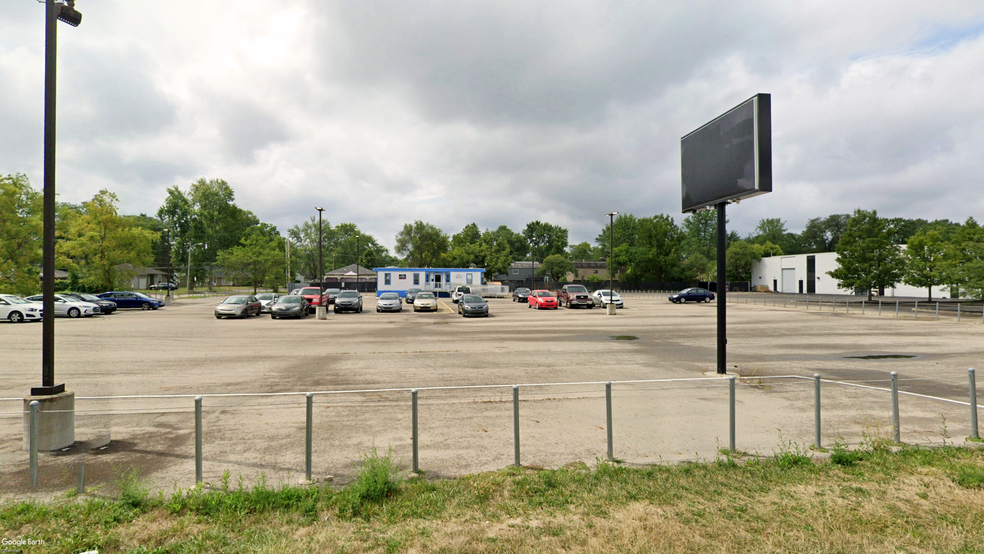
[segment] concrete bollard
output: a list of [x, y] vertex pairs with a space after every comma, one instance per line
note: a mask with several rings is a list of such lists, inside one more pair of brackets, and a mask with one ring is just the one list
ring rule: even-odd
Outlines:
[[419, 473], [418, 437], [418, 389], [411, 389], [412, 403], [412, 469], [413, 473]]
[[613, 444], [612, 415], [612, 404], [611, 381], [607, 381], [605, 386], [606, 390], [606, 402], [607, 424], [607, 443], [608, 447], [607, 452], [609, 464], [613, 462]]
[[202, 457], [203, 451], [202, 428], [202, 396], [198, 396], [194, 398], [195, 406], [195, 457], [196, 479], [196, 484], [202, 482], [203, 478], [203, 468]]
[[891, 385], [892, 407], [892, 415], [893, 439], [896, 443], [900, 443], [900, 426], [899, 417], [898, 394], [898, 379], [897, 372], [891, 372]]
[[973, 368], [968, 369], [969, 385], [970, 417], [971, 433], [971, 437], [975, 439], [979, 439], [978, 426], [977, 400], [976, 395], [976, 388], [975, 369]]

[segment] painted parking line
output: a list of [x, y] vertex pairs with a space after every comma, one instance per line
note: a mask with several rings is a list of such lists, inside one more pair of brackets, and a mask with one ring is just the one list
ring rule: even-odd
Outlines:
[[453, 309], [449, 306], [443, 301], [439, 301], [439, 302], [443, 308], [447, 309], [448, 313], [452, 313], [453, 315], [457, 311]]

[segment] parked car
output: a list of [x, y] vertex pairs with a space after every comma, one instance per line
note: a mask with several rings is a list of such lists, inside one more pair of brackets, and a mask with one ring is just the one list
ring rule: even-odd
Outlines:
[[289, 317], [303, 318], [309, 315], [309, 305], [307, 301], [303, 296], [297, 295], [280, 296], [271, 307], [271, 319], [275, 319]]
[[522, 287], [514, 290], [512, 294], [512, 300], [515, 302], [527, 302], [530, 292], [531, 292], [529, 288]]
[[594, 302], [589, 292], [585, 286], [577, 284], [566, 284], [556, 294], [559, 306], [565, 305], [569, 308], [580, 306], [586, 307], [590, 309], [594, 307]]
[[[73, 318], [84, 317], [88, 317], [101, 314], [101, 308], [96, 304], [79, 300], [75, 298], [61, 294], [54, 294], [54, 312], [56, 317], [68, 317]], [[43, 295], [35, 295], [27, 298], [31, 302], [43, 303]]]
[[217, 319], [225, 317], [235, 317], [244, 319], [254, 315], [260, 315], [261, 303], [254, 295], [234, 295], [228, 297], [219, 304], [214, 310], [214, 314]]
[[106, 299], [100, 298], [94, 295], [86, 293], [74, 293], [68, 292], [63, 294], [77, 299], [81, 301], [97, 304], [100, 308], [102, 314], [107, 315], [112, 313], [117, 310], [117, 306], [115, 302]]
[[528, 308], [545, 309], [556, 309], [558, 306], [557, 298], [552, 291], [544, 290], [533, 290], [528, 297]]
[[464, 294], [458, 302], [458, 313], [464, 317], [469, 316], [482, 316], [487, 317], [489, 314], [489, 307], [486, 301], [480, 295], [474, 294]]
[[623, 300], [619, 294], [608, 289], [600, 289], [591, 294], [595, 305], [605, 307], [612, 302], [618, 308], [623, 308]]
[[5, 319], [13, 323], [18, 323], [28, 321], [40, 321], [43, 316], [43, 306], [39, 303], [28, 300], [16, 295], [0, 294], [0, 318]]
[[270, 292], [271, 293], [260, 293], [255, 295], [257, 299], [261, 302], [261, 308], [260, 313], [272, 313], [272, 308], [275, 303], [280, 296], [279, 294]]
[[327, 300], [326, 306], [330, 304], [334, 304], [338, 294], [340, 293], [341, 289], [337, 288], [330, 288], [325, 290], [325, 296]]
[[454, 288], [451, 295], [453, 303], [458, 303], [461, 297], [465, 294], [470, 294], [471, 292], [470, 287], [466, 285], [459, 285]]
[[697, 287], [684, 289], [676, 293], [669, 295], [668, 299], [674, 303], [684, 303], [692, 301], [699, 302], [709, 302], [713, 301], [715, 297], [713, 293], [706, 289]]
[[413, 305], [414, 312], [423, 311], [438, 311], [438, 304], [436, 296], [433, 292], [421, 291], [416, 296]]
[[163, 283], [159, 283], [153, 284], [149, 286], [149, 290], [170, 290], [172, 291], [178, 288], [175, 283], [169, 283], [165, 282]]
[[398, 293], [394, 292], [383, 292], [377, 299], [376, 312], [389, 311], [402, 312], [403, 302]]
[[310, 306], [318, 306], [322, 305], [322, 290], [318, 287], [302, 287], [297, 294], [304, 297], [308, 302]]
[[412, 305], [418, 293], [423, 291], [423, 289], [417, 288], [410, 288], [406, 293], [406, 303]]
[[340, 292], [336, 298], [334, 305], [334, 312], [337, 313], [344, 311], [350, 311], [360, 313], [363, 307], [363, 297], [358, 291], [350, 290], [346, 290]]
[[164, 305], [163, 301], [153, 298], [142, 293], [130, 291], [112, 291], [95, 295], [101, 298], [113, 301], [119, 309], [130, 308], [139, 308], [145, 310], [156, 310]]

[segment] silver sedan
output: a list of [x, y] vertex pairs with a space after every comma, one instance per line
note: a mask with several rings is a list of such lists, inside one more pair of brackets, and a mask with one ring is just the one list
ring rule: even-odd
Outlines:
[[[56, 317], [68, 317], [72, 318], [87, 317], [101, 314], [101, 309], [98, 305], [88, 302], [80, 301], [71, 297], [58, 294], [54, 294], [54, 312]], [[27, 298], [31, 302], [43, 303], [43, 295], [35, 295]]]

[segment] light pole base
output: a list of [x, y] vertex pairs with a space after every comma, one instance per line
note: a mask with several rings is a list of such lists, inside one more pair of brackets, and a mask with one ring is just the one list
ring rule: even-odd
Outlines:
[[618, 313], [616, 312], [617, 308], [614, 303], [609, 303], [607, 306], [607, 314], [610, 315], [615, 315]]
[[165, 296], [164, 301], [164, 306], [168, 306], [172, 305], [173, 301], [173, 296], [169, 294], [170, 295]]
[[52, 395], [31, 395], [23, 399], [24, 419], [24, 444], [25, 450], [30, 450], [30, 405], [32, 401], [38, 401], [40, 405], [39, 414], [38, 451], [53, 451], [72, 446], [75, 442], [74, 427], [74, 412], [75, 396], [74, 392], [67, 391]]
[[316, 320], [327, 320], [327, 308], [324, 306], [316, 306]]

